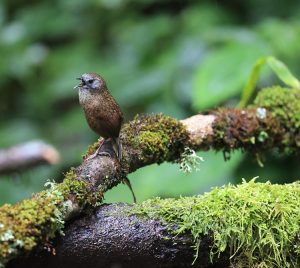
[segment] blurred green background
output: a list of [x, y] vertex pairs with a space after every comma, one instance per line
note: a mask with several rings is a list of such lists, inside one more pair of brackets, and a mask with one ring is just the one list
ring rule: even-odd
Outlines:
[[[167, 1], [149, 0], [43, 0], [37, 1], [5, 0], [0, 2], [0, 113], [0, 149], [34, 139], [42, 139], [54, 145], [61, 154], [60, 164], [53, 166], [43, 166], [25, 172], [0, 177], [0, 203], [18, 201], [41, 189], [48, 179], [60, 181], [70, 166], [78, 165], [86, 148], [98, 138], [88, 127], [78, 101], [77, 91], [72, 88], [77, 84], [75, 78], [86, 72], [98, 72], [104, 76], [112, 93], [118, 101], [128, 121], [136, 114], [161, 112], [182, 119], [200, 111], [204, 111], [219, 106], [235, 106], [254, 62], [261, 56], [273, 55], [287, 64], [296, 77], [300, 77], [300, 0], [258, 0], [246, 1], [232, 0], [195, 1], [171, 0]], [[299, 178], [298, 157], [279, 158], [274, 152], [266, 157], [265, 168], [260, 168], [252, 158], [239, 152], [233, 154], [230, 161], [224, 162], [222, 153], [200, 152], [205, 161], [200, 166], [200, 171], [186, 175], [181, 172], [178, 165], [168, 163], [146, 167], [129, 176], [139, 202], [155, 195], [164, 197], [195, 194], [207, 191], [213, 186], [222, 185], [229, 182], [238, 183], [243, 177], [247, 179], [260, 175], [260, 181], [286, 182]], [[122, 201], [132, 202], [130, 192], [123, 184], [106, 194], [106, 202]], [[280, 83], [269, 72], [265, 72], [259, 86], [266, 86]]]

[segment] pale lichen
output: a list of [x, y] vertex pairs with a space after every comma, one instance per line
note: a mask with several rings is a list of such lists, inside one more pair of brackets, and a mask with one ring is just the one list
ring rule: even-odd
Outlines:
[[198, 156], [196, 152], [190, 148], [189, 147], [185, 147], [184, 151], [181, 155], [180, 160], [179, 158], [178, 162], [180, 166], [180, 170], [181, 170], [185, 173], [190, 173], [194, 170], [198, 171], [200, 170], [199, 165], [200, 167], [200, 163], [204, 161], [203, 157]]

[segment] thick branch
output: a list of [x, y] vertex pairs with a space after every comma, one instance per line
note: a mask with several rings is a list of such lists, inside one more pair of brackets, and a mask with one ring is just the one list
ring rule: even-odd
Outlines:
[[59, 160], [59, 154], [56, 149], [52, 146], [41, 141], [32, 141], [26, 143], [17, 145], [7, 149], [0, 150], [0, 174], [6, 174], [14, 172], [19, 172], [23, 170], [27, 169], [43, 164], [56, 164]]
[[95, 210], [92, 214], [84, 216], [69, 224], [65, 230], [65, 236], [59, 237], [52, 246], [48, 246], [47, 250], [36, 251], [26, 258], [21, 258], [10, 263], [9, 267], [76, 267], [110, 267], [117, 264], [123, 267], [190, 267], [195, 260], [195, 267], [248, 267], [298, 267], [300, 259], [299, 227], [300, 213], [299, 215], [300, 187], [299, 182], [283, 185], [279, 185], [267, 183], [257, 183], [253, 180], [236, 186], [228, 186], [216, 189], [201, 196], [191, 197], [182, 197], [178, 199], [152, 199], [136, 205], [117, 204], [113, 205], [104, 205]]
[[[134, 216], [128, 216], [123, 210], [130, 210], [131, 206], [119, 204], [120, 205], [104, 205], [97, 209], [93, 215], [82, 217], [73, 222], [66, 227], [65, 235], [57, 239], [53, 245], [53, 249], [45, 250], [33, 253], [30, 257], [17, 259], [16, 261], [10, 263], [9, 268], [26, 267], [66, 267], [111, 267], [118, 264], [122, 267], [147, 267], [166, 266], [189, 267], [194, 259], [193, 238], [189, 235], [179, 236], [175, 237], [169, 233], [166, 227], [156, 220]], [[205, 238], [201, 241], [200, 254], [196, 267], [208, 267], [209, 262], [209, 240]], [[223, 261], [219, 261], [215, 263], [220, 265]], [[55, 248], [55, 255], [52, 254]]]

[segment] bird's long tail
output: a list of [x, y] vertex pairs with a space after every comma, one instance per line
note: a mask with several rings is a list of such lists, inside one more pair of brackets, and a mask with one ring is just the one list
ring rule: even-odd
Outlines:
[[133, 200], [135, 204], [136, 202], [136, 197], [133, 190], [130, 182], [128, 178], [126, 177], [123, 178], [123, 183], [126, 184], [129, 189], [130, 190], [133, 197]]
[[[113, 148], [117, 156], [119, 161], [121, 161], [122, 157], [122, 145], [119, 137], [113, 139]], [[136, 203], [136, 198], [132, 188], [131, 184], [129, 180], [125, 175], [122, 182], [127, 185], [132, 194], [134, 203]]]

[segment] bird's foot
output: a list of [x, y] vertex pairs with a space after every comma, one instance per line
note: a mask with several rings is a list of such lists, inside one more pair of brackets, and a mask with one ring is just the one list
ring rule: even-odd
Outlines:
[[88, 156], [89, 157], [85, 158], [85, 161], [91, 160], [92, 159], [99, 155], [102, 155], [106, 153], [107, 152], [100, 152], [101, 148], [104, 143], [105, 140], [103, 139], [100, 143], [98, 148], [97, 149], [93, 154]]
[[96, 155], [102, 156], [106, 156], [111, 157], [111, 154], [108, 152], [102, 151], [104, 152], [100, 152]]
[[110, 153], [106, 152], [102, 151], [104, 152], [99, 152], [100, 150], [100, 146], [96, 151], [96, 152], [86, 158], [85, 161], [90, 160], [96, 157], [97, 156], [106, 156], [111, 157]]
[[[85, 160], [90, 160], [94, 158], [99, 155], [100, 156], [106, 156], [111, 158], [120, 156], [118, 154], [119, 147], [118, 149], [119, 144], [118, 143], [114, 144], [114, 140], [113, 140], [109, 138], [107, 139], [102, 139], [98, 147], [94, 153], [85, 158]], [[117, 148], [114, 147], [117, 146]], [[101, 150], [102, 148], [102, 152]]]

